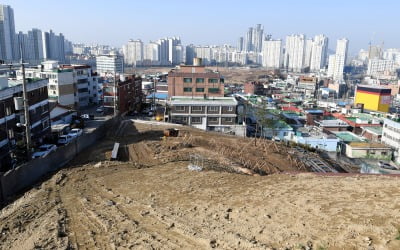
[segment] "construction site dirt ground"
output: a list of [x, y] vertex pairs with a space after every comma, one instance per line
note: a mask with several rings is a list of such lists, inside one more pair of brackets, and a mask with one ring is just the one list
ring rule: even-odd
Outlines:
[[[115, 125], [104, 139], [78, 156], [70, 165], [34, 187], [2, 209], [0, 213], [0, 249], [211, 249], [370, 249], [400, 249], [400, 181], [399, 177], [350, 175], [346, 176], [317, 175], [310, 172], [291, 153], [290, 149], [278, 144], [258, 141], [256, 147], [253, 140], [202, 132], [181, 126], [179, 137], [163, 138], [163, 131], [166, 127], [125, 121]], [[108, 161], [115, 141], [121, 142], [120, 161]], [[192, 171], [188, 169], [190, 163], [202, 166], [203, 171]]]

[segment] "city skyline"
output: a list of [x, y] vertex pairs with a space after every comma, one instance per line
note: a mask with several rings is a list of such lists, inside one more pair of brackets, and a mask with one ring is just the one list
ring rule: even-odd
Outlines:
[[[33, 28], [44, 30], [52, 29], [62, 33], [75, 43], [81, 42], [91, 44], [95, 43], [121, 47], [130, 39], [140, 39], [144, 42], [154, 41], [162, 37], [180, 36], [183, 44], [208, 45], [216, 45], [229, 44], [236, 47], [238, 38], [244, 35], [248, 28], [258, 23], [264, 26], [264, 34], [271, 34], [273, 39], [283, 39], [290, 34], [305, 34], [307, 39], [319, 34], [324, 34], [332, 41], [346, 37], [351, 41], [349, 53], [353, 55], [363, 48], [367, 48], [369, 43], [378, 44], [384, 43], [386, 48], [395, 48], [400, 37], [394, 32], [396, 23], [395, 19], [396, 15], [395, 11], [400, 5], [392, 1], [381, 1], [377, 3], [363, 0], [362, 4], [342, 1], [326, 2], [309, 1], [300, 3], [296, 1], [286, 1], [278, 3], [265, 3], [261, 1], [250, 1], [245, 4], [225, 1], [212, 2], [203, 0], [201, 4], [181, 1], [118, 1], [112, 4], [105, 1], [87, 2], [69, 1], [69, 4], [57, 5], [48, 0], [37, 2], [28, 2], [20, 0], [8, 0], [1, 3], [10, 5], [14, 10], [16, 32], [21, 31], [25, 32]], [[329, 43], [329, 49], [334, 50], [336, 43]], [[116, 13], [114, 22], [111, 13]], [[376, 9], [385, 9], [377, 13]]]

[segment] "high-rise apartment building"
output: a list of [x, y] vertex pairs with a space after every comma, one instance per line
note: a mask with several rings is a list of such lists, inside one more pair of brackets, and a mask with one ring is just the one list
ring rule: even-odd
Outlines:
[[285, 63], [285, 67], [286, 67], [288, 71], [299, 72], [301, 72], [304, 67], [305, 44], [305, 35], [301, 34], [299, 35], [291, 35], [286, 37]]
[[316, 72], [322, 69], [326, 66], [327, 57], [328, 43], [328, 38], [324, 35], [316, 35], [313, 42], [311, 55], [310, 70], [312, 72]]
[[17, 35], [17, 41], [19, 45], [20, 43], [22, 54], [22, 58], [23, 56], [24, 61], [28, 62], [32, 64], [38, 64], [42, 61], [44, 60], [43, 37], [41, 30], [37, 29], [33, 29], [26, 34], [19, 32]]
[[328, 76], [332, 76], [335, 80], [343, 80], [343, 77], [344, 67], [347, 59], [348, 47], [349, 40], [345, 38], [337, 40], [336, 52], [334, 58], [330, 56], [329, 59], [328, 72]]
[[191, 65], [193, 63], [193, 59], [196, 57], [195, 52], [195, 46], [193, 44], [189, 44], [191, 45], [186, 46], [185, 53], [186, 53], [185, 58], [185, 64], [187, 65]]
[[143, 43], [140, 39], [134, 40], [131, 39], [127, 44], [123, 46], [123, 54], [125, 62], [126, 65], [137, 66], [142, 64], [143, 58]]
[[282, 53], [282, 41], [280, 40], [269, 40], [263, 42], [262, 57], [262, 66], [271, 69], [278, 69], [281, 67]]
[[253, 51], [253, 43], [252, 45], [253, 39], [253, 28], [251, 27], [249, 27], [247, 34], [246, 32], [245, 45], [245, 51]]
[[240, 37], [238, 47], [239, 51], [243, 51], [244, 50], [248, 52], [261, 52], [262, 48], [262, 44], [264, 39], [264, 32], [263, 28], [261, 24], [257, 24], [256, 27], [249, 27], [248, 31], [245, 38]]
[[16, 60], [19, 56], [16, 38], [14, 18], [14, 13], [13, 9], [9, 6], [0, 4], [0, 60], [9, 61]]
[[169, 52], [168, 47], [168, 43], [167, 39], [160, 39], [156, 42], [159, 44], [160, 48], [160, 64], [164, 66], [168, 65], [168, 54]]
[[55, 60], [61, 63], [65, 63], [64, 35], [61, 32], [58, 36], [51, 30], [48, 32], [42, 32], [43, 54], [44, 59], [49, 60]]
[[264, 37], [264, 32], [263, 28], [261, 24], [257, 24], [255, 28], [254, 30], [253, 28], [253, 37], [252, 35], [253, 41], [253, 51], [256, 52], [261, 52], [262, 50], [262, 45]]
[[160, 46], [158, 43], [154, 42], [149, 42], [149, 43], [145, 45], [144, 54], [144, 64], [147, 65], [160, 65]]
[[303, 67], [305, 68], [310, 67], [311, 62], [312, 52], [313, 43], [314, 43], [313, 39], [306, 39], [305, 44], [304, 60], [304, 64]]
[[177, 65], [183, 62], [183, 52], [184, 50], [182, 44], [181, 46], [181, 41], [179, 37], [174, 37], [170, 38], [167, 38], [168, 44], [168, 60], [169, 64], [176, 65]]
[[238, 39], [237, 50], [239, 51], [243, 51], [244, 49], [244, 41], [245, 41], [243, 37], [241, 37]]

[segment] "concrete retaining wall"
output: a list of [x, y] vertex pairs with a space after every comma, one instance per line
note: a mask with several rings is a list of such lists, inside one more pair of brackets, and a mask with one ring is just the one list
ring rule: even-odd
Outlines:
[[58, 170], [63, 167], [79, 153], [88, 147], [94, 144], [99, 139], [104, 137], [109, 127], [110, 128], [114, 121], [112, 119], [107, 121], [91, 133], [84, 134], [65, 146], [57, 148], [57, 150], [44, 158], [33, 159], [33, 160], [14, 169], [9, 171], [0, 177], [0, 203], [5, 200], [33, 185], [45, 175]]

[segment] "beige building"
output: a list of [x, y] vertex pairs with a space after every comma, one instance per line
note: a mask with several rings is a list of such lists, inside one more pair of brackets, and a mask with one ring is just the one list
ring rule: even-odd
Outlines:
[[213, 97], [209, 98], [197, 97], [174, 96], [168, 101], [169, 111], [169, 118], [171, 122], [188, 125], [205, 130], [218, 131], [222, 131], [222, 132], [230, 130], [236, 123], [237, 112], [236, 111], [238, 103], [234, 97]]

